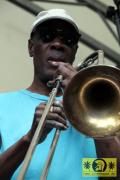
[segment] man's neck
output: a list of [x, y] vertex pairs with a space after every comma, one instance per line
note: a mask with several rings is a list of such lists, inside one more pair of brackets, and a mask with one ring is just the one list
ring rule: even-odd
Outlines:
[[[32, 92], [40, 94], [49, 96], [49, 95], [52, 90], [53, 89], [49, 87], [48, 88], [47, 83], [43, 83], [43, 82], [39, 80], [35, 80], [35, 78], [32, 83], [27, 89], [28, 90]], [[62, 94], [58, 92], [58, 95], [60, 95]]]
[[37, 82], [33, 81], [32, 84], [26, 89], [32, 92], [45, 95], [49, 95], [50, 91], [50, 89], [46, 86], [48, 85], [46, 85], [39, 81], [40, 82]]

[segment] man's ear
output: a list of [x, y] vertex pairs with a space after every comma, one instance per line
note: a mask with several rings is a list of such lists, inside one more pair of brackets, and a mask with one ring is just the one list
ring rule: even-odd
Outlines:
[[30, 57], [33, 57], [34, 53], [34, 44], [32, 40], [30, 38], [28, 41], [28, 49]]

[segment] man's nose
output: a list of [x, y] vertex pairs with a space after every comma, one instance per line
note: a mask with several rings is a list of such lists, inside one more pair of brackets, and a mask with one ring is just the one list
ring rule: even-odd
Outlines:
[[65, 46], [64, 43], [63, 43], [61, 38], [57, 37], [51, 42], [51, 48], [53, 49], [64, 50]]

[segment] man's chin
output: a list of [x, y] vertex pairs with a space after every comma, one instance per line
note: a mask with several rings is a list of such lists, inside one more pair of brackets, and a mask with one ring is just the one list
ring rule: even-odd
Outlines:
[[[56, 78], [55, 77], [52, 73], [52, 75], [50, 74], [48, 75], [43, 77], [42, 80], [43, 83], [46, 84], [50, 81], [52, 81]], [[40, 80], [42, 79], [40, 78], [39, 78]]]

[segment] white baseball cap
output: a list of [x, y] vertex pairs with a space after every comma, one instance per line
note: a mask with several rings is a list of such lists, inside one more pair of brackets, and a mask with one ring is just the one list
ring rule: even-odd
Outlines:
[[78, 34], [80, 34], [79, 29], [76, 23], [72, 17], [63, 9], [52, 9], [45, 11], [41, 11], [37, 16], [35, 21], [33, 22], [32, 27], [30, 33], [30, 37], [32, 33], [36, 28], [37, 26], [46, 21], [54, 19], [58, 19], [63, 20], [72, 25]]

